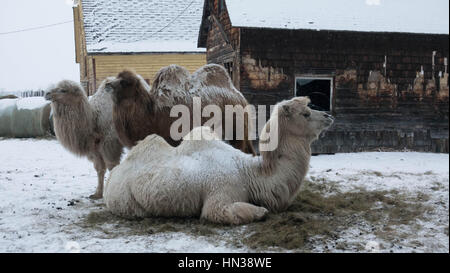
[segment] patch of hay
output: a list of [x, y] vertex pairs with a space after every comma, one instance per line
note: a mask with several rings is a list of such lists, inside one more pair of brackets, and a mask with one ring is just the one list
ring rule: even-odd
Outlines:
[[338, 238], [339, 231], [356, 226], [364, 222], [370, 224], [382, 227], [386, 234], [394, 234], [392, 226], [403, 224], [408, 224], [422, 217], [429, 208], [421, 203], [429, 197], [423, 194], [413, 198], [405, 196], [394, 190], [388, 191], [369, 191], [361, 189], [357, 192], [338, 193], [325, 197], [315, 190], [316, 186], [308, 181], [288, 211], [282, 213], [269, 215], [266, 221], [249, 225], [248, 231], [250, 235], [244, 239], [245, 244], [252, 248], [259, 249], [267, 247], [279, 247], [287, 249], [302, 249], [307, 244], [309, 239], [315, 236], [319, 236], [325, 241]]
[[[416, 196], [406, 196], [394, 190], [386, 191], [370, 191], [360, 188], [356, 191], [330, 194], [330, 187], [305, 181], [300, 194], [287, 211], [280, 213], [270, 213], [264, 221], [250, 224], [244, 227], [225, 226], [209, 223], [193, 218], [151, 218], [132, 220], [128, 220], [115, 216], [106, 210], [101, 208], [88, 214], [79, 224], [82, 228], [93, 229], [103, 231], [105, 238], [115, 238], [123, 236], [140, 235], [147, 235], [168, 232], [182, 232], [189, 235], [200, 236], [213, 240], [217, 238], [224, 240], [237, 247], [245, 246], [257, 251], [262, 251], [275, 248], [302, 251], [310, 250], [311, 238], [319, 238], [324, 243], [338, 239], [341, 231], [351, 228], [370, 225], [375, 228], [371, 231], [381, 238], [390, 239], [402, 235], [396, 233], [395, 225], [409, 224], [418, 219], [422, 218], [430, 208], [422, 204], [430, 198], [423, 193]], [[336, 248], [349, 249], [342, 242]], [[226, 232], [228, 236], [221, 236]]]

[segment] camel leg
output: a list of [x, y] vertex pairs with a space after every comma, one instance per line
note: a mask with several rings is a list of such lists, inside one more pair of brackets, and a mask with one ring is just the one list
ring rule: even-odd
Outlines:
[[98, 179], [98, 183], [96, 191], [94, 195], [89, 196], [89, 198], [94, 199], [101, 199], [103, 196], [104, 176], [105, 176], [106, 168], [104, 160], [100, 157], [97, 157], [94, 161], [94, 167], [96, 170]]
[[216, 203], [213, 201], [207, 202], [206, 201], [204, 205], [201, 216], [201, 218], [205, 219], [212, 222], [226, 224], [231, 224], [236, 225], [247, 224], [256, 221], [261, 220], [267, 215], [268, 211], [266, 208], [253, 205], [249, 203], [241, 202], [237, 202], [226, 204]]
[[115, 166], [119, 165], [120, 162], [107, 162], [109, 161], [105, 162], [106, 163], [106, 167], [110, 172]]

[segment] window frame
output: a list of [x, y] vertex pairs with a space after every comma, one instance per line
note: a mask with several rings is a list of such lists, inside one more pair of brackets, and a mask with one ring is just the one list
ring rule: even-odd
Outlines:
[[319, 80], [329, 80], [330, 82], [330, 110], [325, 112], [331, 113], [333, 112], [333, 108], [334, 88], [334, 77], [330, 75], [296, 75], [294, 81], [294, 97], [297, 97], [297, 81], [298, 79], [302, 80], [300, 79], [312, 80], [310, 79]]

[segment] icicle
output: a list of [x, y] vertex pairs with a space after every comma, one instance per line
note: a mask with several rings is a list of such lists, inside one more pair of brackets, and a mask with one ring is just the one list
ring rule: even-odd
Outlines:
[[434, 76], [435, 72], [435, 61], [436, 51], [433, 51], [432, 54], [432, 79], [434, 79], [435, 75]]
[[446, 56], [444, 59], [445, 70], [444, 72], [446, 75], [447, 72], [448, 60]]

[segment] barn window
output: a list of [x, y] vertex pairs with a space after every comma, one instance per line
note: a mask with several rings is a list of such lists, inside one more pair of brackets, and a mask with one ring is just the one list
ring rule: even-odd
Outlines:
[[323, 111], [331, 111], [332, 102], [333, 86], [333, 78], [329, 77], [297, 77], [295, 87], [295, 96], [307, 96], [311, 99], [311, 103], [310, 107], [313, 109]]

